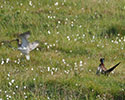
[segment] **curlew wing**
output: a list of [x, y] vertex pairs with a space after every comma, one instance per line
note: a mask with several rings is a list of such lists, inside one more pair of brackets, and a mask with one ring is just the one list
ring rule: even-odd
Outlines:
[[20, 37], [22, 42], [21, 45], [21, 46], [26, 47], [27, 47], [29, 43], [27, 39], [30, 37], [30, 31], [26, 31], [28, 32], [25, 32], [19, 35], [19, 37]]
[[35, 49], [39, 44], [39, 42], [38, 41], [34, 41], [36, 42], [29, 43], [29, 50], [31, 51]]
[[31, 33], [29, 32], [31, 31], [26, 31], [28, 32], [25, 32], [19, 35], [21, 37], [25, 37], [27, 40], [29, 38]]

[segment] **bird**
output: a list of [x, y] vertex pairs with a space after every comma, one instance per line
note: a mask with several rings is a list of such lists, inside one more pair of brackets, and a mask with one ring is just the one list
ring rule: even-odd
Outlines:
[[30, 60], [30, 56], [29, 53], [33, 50], [38, 47], [39, 43], [39, 41], [37, 41], [37, 40], [31, 43], [28, 41], [28, 37], [29, 38], [31, 34], [30, 31], [26, 31], [26, 32], [19, 34], [19, 38], [21, 39], [21, 44], [20, 41], [18, 38], [16, 39], [18, 47], [17, 49], [23, 53], [21, 54], [24, 54], [27, 60]]
[[111, 71], [112, 72], [118, 65], [122, 62], [120, 62], [112, 67], [108, 69], [107, 70], [104, 64], [104, 58], [102, 58], [100, 59], [101, 65], [100, 63], [97, 69], [96, 74], [99, 75], [99, 73], [106, 75], [109, 75]]

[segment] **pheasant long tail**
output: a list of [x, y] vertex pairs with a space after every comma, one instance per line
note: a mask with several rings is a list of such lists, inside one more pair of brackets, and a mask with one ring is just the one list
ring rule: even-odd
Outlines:
[[119, 63], [107, 70], [104, 72], [107, 74], [114, 70], [121, 62], [119, 62]]

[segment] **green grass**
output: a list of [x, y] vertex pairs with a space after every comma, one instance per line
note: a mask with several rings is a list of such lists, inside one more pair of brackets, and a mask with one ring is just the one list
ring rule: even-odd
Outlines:
[[[39, 100], [84, 100], [123, 100], [125, 97], [125, 31], [125, 0], [36, 0], [32, 1], [32, 6], [29, 5], [30, 0], [8, 0], [0, 1], [0, 41], [5, 40], [11, 40], [16, 38], [17, 34], [30, 30], [32, 35], [31, 36], [30, 41], [39, 40], [40, 42], [41, 51], [35, 50], [31, 52], [31, 61], [26, 61], [19, 51], [15, 51], [8, 47], [9, 46], [0, 45], [0, 99], [5, 100], [9, 98], [13, 100], [21, 100], [25, 99], [32, 100], [38, 99]], [[99, 60], [101, 57], [105, 57], [105, 66], [109, 68], [119, 62], [122, 62], [109, 77], [101, 75], [102, 76], [95, 76], [96, 70], [99, 64]], [[11, 60], [7, 63], [5, 62], [8, 57]], [[15, 43], [12, 43], [13, 46], [16, 46]], [[82, 60], [82, 65], [79, 64]], [[1, 62], [4, 61], [4, 64]], [[58, 4], [57, 6], [54, 4]]]

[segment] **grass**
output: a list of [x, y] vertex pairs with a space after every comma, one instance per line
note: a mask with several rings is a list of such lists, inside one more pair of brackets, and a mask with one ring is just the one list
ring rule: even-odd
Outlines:
[[[39, 0], [35, 1], [25, 0], [16, 0], [12, 1], [8, 0], [0, 1], [0, 40], [10, 40], [15, 39], [17, 34], [30, 30], [31, 32], [31, 36], [30, 41], [39, 40], [40, 42], [41, 51], [34, 50], [31, 54], [31, 61], [26, 61], [19, 51], [15, 51], [7, 46], [1, 45], [0, 48], [0, 57], [1, 61], [0, 70], [0, 99], [4, 100], [5, 99], [20, 100], [25, 99], [32, 100], [30, 99], [47, 100], [47, 99], [54, 100], [100, 100], [104, 99], [109, 100], [123, 100], [125, 97], [125, 67], [125, 25], [125, 0], [69, 0]], [[99, 60], [101, 57], [105, 57], [105, 66], [109, 68], [120, 61], [121, 63], [109, 77], [101, 75], [102, 76], [95, 76], [96, 70], [99, 64]], [[6, 62], [9, 57], [9, 61], [7, 64]], [[12, 43], [13, 46], [16, 46], [15, 43]]]

